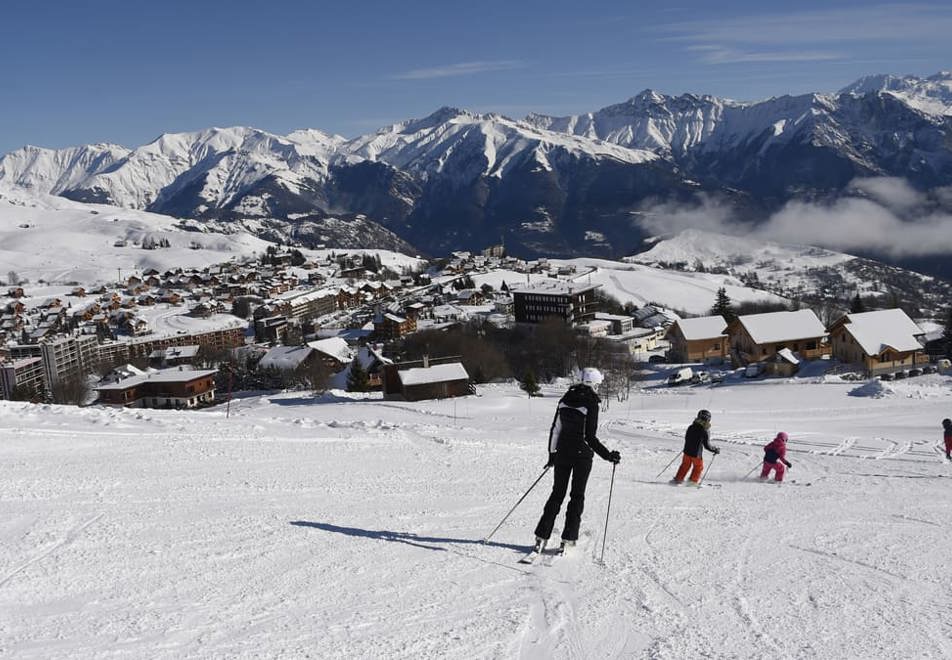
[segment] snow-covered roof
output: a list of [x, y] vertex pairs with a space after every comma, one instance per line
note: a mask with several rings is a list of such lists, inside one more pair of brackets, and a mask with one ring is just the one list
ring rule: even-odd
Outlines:
[[748, 332], [755, 343], [762, 344], [821, 337], [826, 334], [825, 328], [811, 309], [777, 312], [741, 316], [738, 320]]
[[469, 379], [469, 375], [461, 363], [451, 363], [421, 368], [414, 368], [398, 371], [398, 376], [402, 384], [405, 386], [435, 383]]
[[217, 370], [195, 370], [174, 368], [157, 371], [124, 379], [117, 382], [99, 386], [95, 390], [100, 391], [123, 390], [149, 382], [158, 383], [170, 383], [189, 382], [200, 378], [212, 376], [217, 373]]
[[800, 363], [800, 361], [792, 351], [788, 348], [784, 348], [777, 352], [778, 357], [793, 365], [796, 365]]
[[722, 316], [718, 315], [713, 316], [679, 319], [676, 323], [687, 341], [692, 341], [715, 338], [725, 336], [727, 327], [727, 322]]
[[559, 280], [550, 280], [546, 280], [538, 281], [530, 285], [511, 289], [510, 293], [548, 295], [558, 295], [563, 296], [574, 295], [600, 288], [601, 284], [581, 284], [574, 282]]
[[889, 309], [869, 312], [847, 314], [845, 318], [845, 328], [855, 339], [867, 355], [878, 355], [888, 348], [898, 351], [913, 351], [923, 348], [916, 337], [923, 334], [923, 330], [900, 309]]
[[270, 349], [261, 359], [258, 364], [258, 369], [264, 369], [271, 368], [281, 370], [292, 370], [296, 369], [310, 356], [314, 349], [306, 345], [304, 346], [276, 346]]
[[332, 337], [309, 342], [306, 345], [319, 352], [329, 356], [343, 363], [350, 362], [353, 358], [353, 352], [345, 340], [340, 337]]

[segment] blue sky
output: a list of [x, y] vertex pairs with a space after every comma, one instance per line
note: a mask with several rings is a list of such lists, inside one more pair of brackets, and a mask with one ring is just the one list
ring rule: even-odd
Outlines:
[[881, 72], [927, 74], [952, 67], [952, 3], [874, 4], [859, 2], [716, 2], [692, 0], [671, 3], [617, 2], [588, 3], [526, 0], [461, 2], [324, 1], [297, 2], [96, 0], [71, 2], [9, 0], [0, 16], [0, 57], [3, 63], [0, 103], [0, 154], [28, 143], [52, 147], [103, 141], [138, 146], [159, 134], [215, 126], [250, 125], [280, 133], [309, 126], [351, 137], [406, 118], [424, 116], [444, 104], [520, 117], [531, 111], [561, 115], [590, 110], [623, 100], [648, 87], [667, 93], [698, 92], [751, 100], [778, 94], [836, 90], [862, 75]]

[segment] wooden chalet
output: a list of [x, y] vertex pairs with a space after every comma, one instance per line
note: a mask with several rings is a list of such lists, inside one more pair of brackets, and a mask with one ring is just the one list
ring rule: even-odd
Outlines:
[[728, 322], [720, 315], [683, 319], [676, 320], [668, 329], [665, 335], [671, 345], [669, 357], [672, 362], [701, 362], [725, 360], [729, 353], [729, 339], [727, 333]]
[[213, 402], [215, 394], [215, 379], [218, 370], [190, 370], [179, 367], [133, 377], [99, 386], [96, 390], [99, 396], [99, 403], [110, 406], [156, 408], [190, 408]]
[[833, 356], [845, 363], [859, 366], [869, 376], [885, 373], [928, 363], [929, 359], [920, 338], [924, 336], [925, 332], [900, 309], [889, 309], [877, 311], [847, 314], [834, 323], [829, 330]]
[[789, 348], [802, 359], [818, 359], [830, 353], [826, 330], [813, 311], [808, 309], [789, 312], [785, 311], [741, 316], [728, 325], [727, 331], [730, 341], [732, 356], [737, 363], [744, 364], [768, 360], [782, 349]]

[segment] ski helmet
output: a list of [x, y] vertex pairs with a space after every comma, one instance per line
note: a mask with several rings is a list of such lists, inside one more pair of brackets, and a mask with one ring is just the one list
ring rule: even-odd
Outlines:
[[589, 386], [595, 389], [603, 382], [604, 378], [601, 372], [597, 368], [591, 367], [587, 367], [582, 370], [580, 379], [581, 383]]
[[710, 422], [712, 417], [710, 411], [705, 409], [701, 409], [697, 414], [697, 418], [703, 421]]
[[775, 439], [780, 440], [783, 442], [787, 442], [788, 440], [788, 435], [784, 432], [780, 431], [777, 435]]
[[952, 427], [952, 419], [946, 418], [942, 420], [943, 427], [948, 428]]

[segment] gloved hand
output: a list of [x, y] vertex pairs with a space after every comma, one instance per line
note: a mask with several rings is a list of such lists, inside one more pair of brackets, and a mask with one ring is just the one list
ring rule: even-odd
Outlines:
[[720, 453], [720, 449], [715, 447], [711, 450], [714, 455], [718, 455]]
[[621, 459], [621, 454], [617, 451], [610, 451], [608, 460], [614, 464], [618, 464]]
[[553, 467], [555, 464], [555, 454], [550, 452], [548, 460], [544, 467], [546, 468]]
[[792, 463], [788, 461], [784, 461], [785, 464], [788, 469], [791, 468], [792, 468]]

